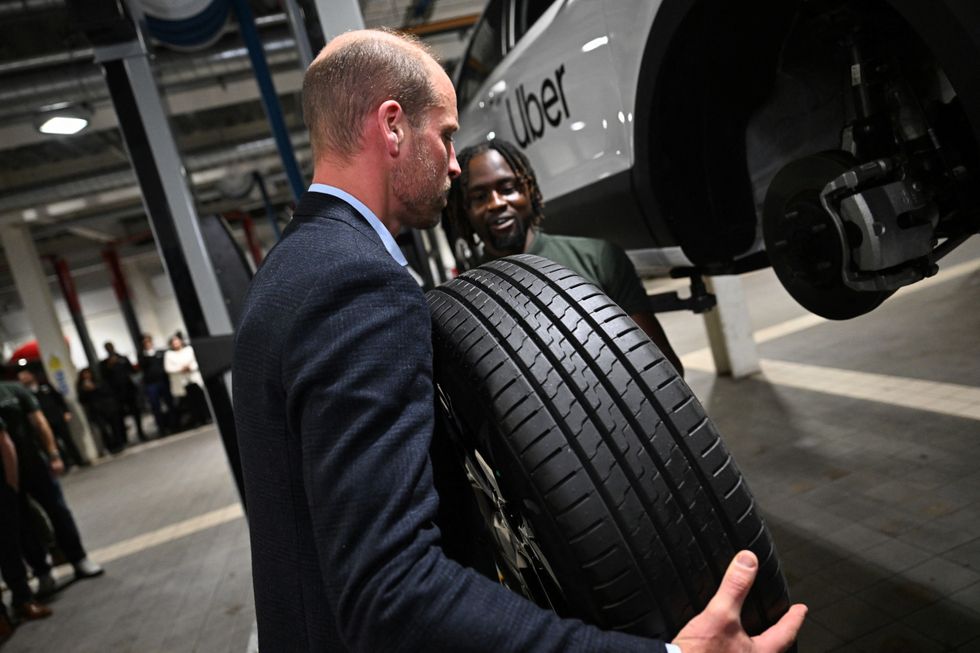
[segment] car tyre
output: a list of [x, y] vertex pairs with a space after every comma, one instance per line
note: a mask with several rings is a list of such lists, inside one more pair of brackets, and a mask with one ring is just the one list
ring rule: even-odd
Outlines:
[[740, 472], [691, 390], [659, 350], [623, 311], [596, 287], [564, 267], [533, 255], [519, 255], [485, 264], [426, 294], [433, 318], [434, 372], [443, 426], [462, 455], [495, 551], [497, 574], [504, 583], [563, 616], [577, 617], [604, 628], [669, 639], [708, 603], [735, 551], [753, 549], [760, 561], [759, 575], [743, 610], [743, 625], [754, 635], [774, 623], [789, 607], [787, 588], [770, 535]]

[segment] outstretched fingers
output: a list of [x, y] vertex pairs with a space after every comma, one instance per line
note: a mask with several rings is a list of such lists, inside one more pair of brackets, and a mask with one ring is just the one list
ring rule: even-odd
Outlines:
[[802, 604], [794, 604], [779, 621], [757, 637], [753, 638], [755, 649], [758, 653], [779, 653], [788, 649], [791, 644], [795, 641], [804, 621], [808, 608]]
[[781, 653], [792, 645], [802, 625], [807, 610], [803, 604], [795, 605], [774, 625], [757, 637], [751, 639], [742, 627], [740, 620], [742, 606], [758, 573], [758, 559], [751, 551], [740, 551], [729, 565], [717, 591], [703, 612], [698, 615], [682, 628], [673, 642], [686, 653]]

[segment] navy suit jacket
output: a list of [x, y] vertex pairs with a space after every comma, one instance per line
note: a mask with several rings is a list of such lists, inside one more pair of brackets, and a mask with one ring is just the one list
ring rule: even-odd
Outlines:
[[434, 521], [438, 504], [428, 455], [434, 419], [430, 317], [420, 287], [392, 258], [365, 219], [343, 200], [319, 193], [305, 193], [279, 243], [271, 251], [252, 282], [237, 333], [233, 367], [235, 412], [245, 482], [260, 651], [385, 652], [461, 652], [664, 651], [662, 643], [617, 633], [608, 633], [574, 620], [562, 620], [444, 556]]

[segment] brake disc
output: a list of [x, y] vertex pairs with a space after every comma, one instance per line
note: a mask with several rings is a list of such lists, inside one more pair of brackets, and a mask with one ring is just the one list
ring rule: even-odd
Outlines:
[[826, 184], [858, 164], [857, 159], [844, 152], [832, 151], [812, 155], [793, 161], [782, 168], [770, 184], [763, 207], [763, 234], [772, 267], [780, 281], [792, 297], [806, 309], [825, 318], [838, 320], [849, 319], [870, 312], [891, 295], [893, 291], [857, 291], [846, 286], [843, 280], [843, 268], [848, 264], [843, 253], [860, 243], [843, 241], [861, 237], [860, 233], [843, 232], [835, 226], [833, 218], [821, 204], [820, 193]]

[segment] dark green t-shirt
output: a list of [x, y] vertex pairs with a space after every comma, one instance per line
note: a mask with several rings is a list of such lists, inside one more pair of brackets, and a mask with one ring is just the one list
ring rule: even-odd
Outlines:
[[7, 430], [21, 456], [27, 452], [38, 450], [38, 441], [27, 415], [41, 409], [38, 402], [32, 393], [19, 383], [5, 382], [0, 382], [0, 417], [6, 425]]
[[649, 302], [644, 288], [631, 261], [622, 249], [608, 241], [590, 238], [549, 235], [538, 230], [530, 247], [526, 253], [541, 256], [567, 267], [598, 286], [629, 315], [648, 310]]

